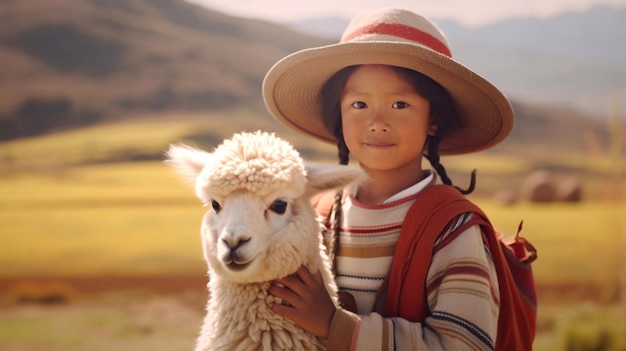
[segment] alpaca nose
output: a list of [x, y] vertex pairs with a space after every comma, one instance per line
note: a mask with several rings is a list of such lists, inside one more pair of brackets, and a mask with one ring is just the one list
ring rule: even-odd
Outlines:
[[250, 241], [251, 237], [242, 237], [224, 236], [223, 238], [222, 236], [222, 241], [231, 251], [235, 251], [246, 243]]
[[246, 253], [245, 247], [247, 243], [251, 241], [251, 237], [240, 237], [226, 236], [221, 239], [226, 249], [222, 256], [222, 261], [232, 270], [240, 270], [245, 268], [252, 260]]

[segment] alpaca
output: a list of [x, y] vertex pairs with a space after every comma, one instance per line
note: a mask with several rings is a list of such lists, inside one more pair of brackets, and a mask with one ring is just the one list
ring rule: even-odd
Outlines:
[[167, 153], [167, 162], [189, 181], [194, 183], [197, 197], [210, 208], [203, 218], [201, 233], [204, 256], [208, 264], [209, 296], [206, 315], [195, 350], [325, 350], [324, 342], [305, 331], [291, 321], [272, 312], [267, 305], [281, 302], [267, 293], [271, 281], [292, 274], [303, 264], [312, 272], [320, 271], [333, 301], [337, 304], [337, 288], [334, 282], [320, 232], [320, 223], [310, 202], [311, 196], [324, 191], [344, 186], [361, 178], [361, 170], [345, 166], [305, 163], [290, 144], [272, 134], [258, 132], [237, 134], [225, 141], [211, 153], [182, 145], [171, 146]]

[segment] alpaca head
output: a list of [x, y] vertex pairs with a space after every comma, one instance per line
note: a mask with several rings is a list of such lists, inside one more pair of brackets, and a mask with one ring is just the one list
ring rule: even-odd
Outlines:
[[298, 153], [289, 143], [268, 133], [257, 132], [237, 134], [217, 147], [212, 153], [184, 146], [171, 146], [167, 154], [168, 163], [195, 185], [196, 195], [209, 209], [204, 217], [202, 227], [202, 240], [205, 257], [212, 271], [223, 278], [237, 283], [262, 282], [278, 278], [294, 272], [300, 265], [319, 254], [319, 227], [314, 210], [309, 203], [310, 197], [320, 192], [344, 186], [362, 176], [359, 170], [345, 166], [304, 163]]

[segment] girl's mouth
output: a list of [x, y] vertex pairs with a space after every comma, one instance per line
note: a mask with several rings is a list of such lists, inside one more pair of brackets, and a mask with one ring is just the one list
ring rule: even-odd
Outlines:
[[387, 148], [393, 146], [394, 144], [388, 142], [378, 141], [372, 141], [368, 142], [365, 142], [364, 144], [369, 147], [376, 148]]

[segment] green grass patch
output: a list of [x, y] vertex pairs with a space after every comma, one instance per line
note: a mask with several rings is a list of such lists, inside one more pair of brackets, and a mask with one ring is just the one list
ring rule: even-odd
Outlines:
[[56, 166], [106, 160], [112, 157], [121, 157], [125, 153], [153, 153], [163, 149], [166, 145], [181, 136], [190, 133], [193, 129], [193, 124], [166, 120], [156, 120], [149, 123], [142, 121], [136, 121], [108, 124], [71, 130], [32, 138], [20, 139], [0, 144], [0, 160], [3, 160], [7, 167], [20, 168], [27, 167]]
[[292, 131], [272, 120], [269, 116], [247, 111], [223, 111], [225, 112], [203, 113], [171, 114], [165, 113], [127, 118], [104, 124], [58, 132], [36, 137], [26, 138], [0, 143], [0, 173], [18, 172], [24, 170], [48, 170], [52, 168], [98, 162], [116, 162], [150, 158], [159, 158], [171, 143], [186, 142], [210, 149], [216, 146], [224, 139], [237, 132], [263, 130], [274, 131], [289, 141], [307, 157], [316, 159], [334, 157], [335, 152], [333, 147], [298, 136]]
[[570, 311], [568, 317], [561, 324], [558, 333], [561, 349], [569, 351], [626, 351], [626, 324], [624, 311], [602, 307], [587, 305], [582, 305], [575, 308]]

